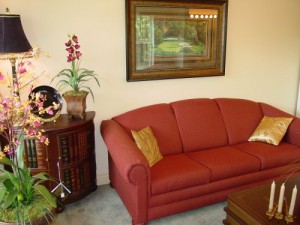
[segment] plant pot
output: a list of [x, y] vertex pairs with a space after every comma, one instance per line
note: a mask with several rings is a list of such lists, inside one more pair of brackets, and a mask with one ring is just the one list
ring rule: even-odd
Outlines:
[[[35, 220], [30, 223], [31, 222], [26, 222], [25, 225], [46, 225], [50, 224], [48, 225], [52, 224], [51, 222], [52, 220], [50, 216], [50, 215], [45, 216], [47, 217], [47, 220], [44, 216], [39, 218]], [[15, 222], [1, 222], [0, 220], [0, 225], [16, 225], [16, 224]], [[23, 224], [19, 223], [17, 225], [21, 225]]]
[[85, 118], [86, 104], [86, 98], [88, 94], [88, 92], [84, 91], [76, 92], [72, 91], [68, 91], [63, 94], [63, 98], [65, 99], [67, 106], [67, 111], [69, 118], [70, 119], [74, 118], [79, 119], [77, 118], [83, 119]]

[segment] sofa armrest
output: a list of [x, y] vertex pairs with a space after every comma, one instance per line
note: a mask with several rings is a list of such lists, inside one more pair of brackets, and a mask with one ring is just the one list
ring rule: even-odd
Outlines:
[[300, 146], [300, 118], [296, 117], [295, 116], [276, 108], [265, 103], [260, 103], [263, 113], [266, 116], [273, 116], [288, 117], [292, 117], [293, 119], [293, 120], [289, 127], [285, 136], [285, 140], [290, 143], [295, 145]]
[[100, 130], [104, 141], [108, 149], [109, 153], [117, 168], [121, 176], [128, 182], [136, 185], [138, 182], [146, 179], [149, 186], [150, 180], [150, 168], [148, 163], [145, 157], [139, 149], [132, 138], [128, 134], [122, 126], [113, 120], [104, 120], [101, 124]]
[[290, 143], [295, 145], [300, 146], [300, 118], [296, 117], [295, 116], [292, 122], [289, 127], [285, 137], [286, 141]]

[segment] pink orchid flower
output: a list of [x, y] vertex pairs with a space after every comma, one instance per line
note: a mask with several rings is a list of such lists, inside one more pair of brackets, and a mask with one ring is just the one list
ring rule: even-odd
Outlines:
[[78, 38], [75, 34], [72, 38], [72, 40], [76, 43], [78, 43]]
[[46, 136], [41, 136], [40, 138], [40, 142], [42, 142], [42, 143], [46, 141]]
[[19, 73], [22, 74], [27, 72], [26, 68], [22, 67], [19, 69]]
[[38, 121], [36, 121], [33, 123], [35, 127], [37, 127], [41, 126], [41, 123]]
[[47, 110], [47, 112], [49, 115], [53, 115], [54, 113], [52, 109], [51, 108]]
[[79, 59], [82, 54], [80, 51], [76, 51], [75, 55], [76, 53], [76, 58]]
[[69, 47], [65, 49], [70, 53], [70, 54], [74, 52], [74, 48], [73, 47]]
[[71, 40], [70, 40], [66, 43], [65, 44], [67, 47], [71, 46]]
[[30, 128], [27, 133], [29, 134], [27, 135], [33, 135], [37, 132], [32, 128]]
[[68, 58], [67, 62], [70, 62], [75, 60], [77, 58], [72, 55], [70, 55], [66, 58]]

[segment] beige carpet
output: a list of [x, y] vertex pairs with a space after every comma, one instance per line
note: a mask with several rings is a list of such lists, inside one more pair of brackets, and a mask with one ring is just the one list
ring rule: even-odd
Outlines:
[[[98, 186], [97, 190], [81, 200], [71, 204], [66, 205], [64, 212], [58, 215], [56, 225], [131, 225], [131, 219], [115, 190], [108, 185]], [[223, 209], [227, 202], [223, 202], [221, 203], [198, 209], [155, 220], [149, 223], [149, 225], [221, 225], [222, 221], [225, 217], [225, 213]]]

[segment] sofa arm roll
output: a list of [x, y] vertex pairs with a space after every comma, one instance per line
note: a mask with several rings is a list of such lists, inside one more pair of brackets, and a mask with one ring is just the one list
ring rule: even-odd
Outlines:
[[294, 119], [293, 120], [289, 127], [285, 136], [285, 140], [290, 143], [295, 145], [300, 146], [300, 118], [296, 117], [295, 116], [281, 110], [265, 103], [259, 103], [262, 109], [264, 115], [267, 116], [287, 117], [291, 117]]
[[[148, 163], [145, 157], [137, 146], [132, 138], [128, 134], [120, 124], [113, 120], [105, 120], [101, 122], [100, 130], [101, 134], [109, 152], [111, 157], [119, 171], [122, 177], [128, 182], [136, 185], [137, 179], [142, 174], [144, 175], [149, 185], [150, 173], [150, 168]], [[145, 180], [144, 178], [140, 180]]]
[[286, 134], [286, 140], [290, 143], [295, 145], [300, 146], [300, 118], [296, 117], [294, 117], [294, 118], [288, 129], [287, 133]]

